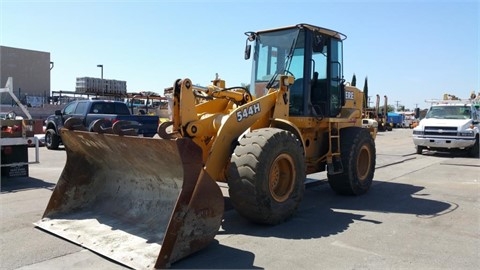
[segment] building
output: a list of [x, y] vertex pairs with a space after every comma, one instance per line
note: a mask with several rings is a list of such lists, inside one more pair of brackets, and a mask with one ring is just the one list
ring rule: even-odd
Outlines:
[[[14, 93], [19, 99], [27, 105], [34, 106], [41, 106], [47, 99], [50, 94], [50, 70], [51, 64], [50, 57], [50, 53], [46, 52], [24, 49], [2, 46], [0, 46], [0, 84], [1, 88], [5, 87], [8, 77], [12, 77]], [[0, 96], [0, 104], [12, 104], [12, 99], [8, 93], [2, 93]]]
[[110, 95], [125, 95], [127, 92], [127, 82], [125, 81], [98, 78], [86, 77], [78, 77], [76, 80], [76, 88], [75, 92], [78, 93], [87, 94]]

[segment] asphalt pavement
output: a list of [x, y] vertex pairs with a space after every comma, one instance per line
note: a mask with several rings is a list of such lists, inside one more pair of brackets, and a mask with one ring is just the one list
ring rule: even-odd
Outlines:
[[[338, 196], [329, 188], [325, 173], [310, 174], [304, 198], [296, 214], [288, 221], [276, 226], [263, 226], [252, 224], [243, 218], [233, 209], [227, 207], [222, 225], [214, 241], [206, 248], [172, 265], [172, 269], [479, 269], [480, 262], [480, 159], [468, 158], [459, 153], [426, 152], [422, 155], [416, 155], [409, 129], [395, 129], [390, 132], [379, 133], [376, 139], [377, 163], [373, 186], [367, 194], [360, 196]], [[127, 268], [95, 253], [36, 228], [33, 223], [40, 219], [65, 164], [66, 153], [62, 150], [54, 151], [40, 148], [40, 162], [29, 166], [30, 177], [21, 178], [1, 179], [0, 210], [0, 269], [125, 269]], [[35, 148], [29, 148], [30, 159], [34, 159]]]

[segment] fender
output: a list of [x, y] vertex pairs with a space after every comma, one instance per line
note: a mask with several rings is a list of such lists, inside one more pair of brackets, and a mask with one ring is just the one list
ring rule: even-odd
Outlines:
[[277, 118], [272, 120], [270, 127], [273, 127], [278, 128], [292, 132], [300, 141], [304, 149], [304, 153], [306, 153], [305, 150], [305, 142], [298, 127], [291, 122], [285, 119], [279, 119]]

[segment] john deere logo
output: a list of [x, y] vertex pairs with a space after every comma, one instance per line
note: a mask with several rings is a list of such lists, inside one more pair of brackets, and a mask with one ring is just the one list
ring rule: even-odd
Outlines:
[[345, 98], [351, 100], [355, 99], [354, 98], [354, 93], [350, 91], [345, 91]]

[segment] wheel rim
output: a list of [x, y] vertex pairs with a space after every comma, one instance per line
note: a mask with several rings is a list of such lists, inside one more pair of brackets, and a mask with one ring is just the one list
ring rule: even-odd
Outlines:
[[295, 179], [296, 175], [294, 167], [294, 163], [292, 157], [286, 154], [280, 154], [274, 161], [270, 170], [269, 179], [269, 187], [270, 193], [274, 199], [278, 202], [282, 202], [287, 200], [292, 192], [294, 188]]
[[49, 133], [48, 132], [45, 136], [45, 142], [47, 145], [51, 144], [51, 134]]
[[356, 165], [358, 179], [363, 182], [364, 181], [365, 181], [370, 171], [371, 161], [371, 153], [370, 148], [365, 145], [361, 147], [358, 157], [357, 162], [357, 167]]

